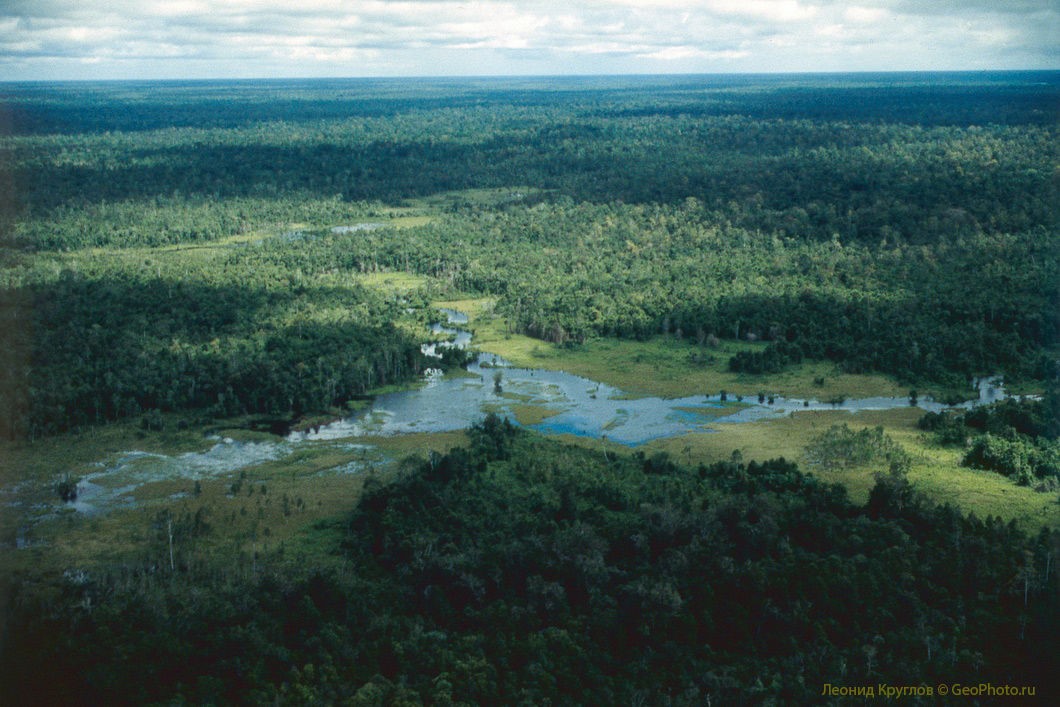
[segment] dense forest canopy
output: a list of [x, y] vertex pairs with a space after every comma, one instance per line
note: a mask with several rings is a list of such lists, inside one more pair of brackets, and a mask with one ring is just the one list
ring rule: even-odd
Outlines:
[[[9, 203], [3, 212], [4, 310], [10, 336], [3, 408], [17, 434], [44, 432], [149, 408], [281, 411], [336, 401], [378, 383], [418, 372], [414, 345], [377, 328], [393, 313], [368, 303], [371, 335], [393, 342], [397, 366], [355, 353], [325, 377], [349, 381], [301, 403], [277, 391], [288, 384], [256, 369], [290, 367], [259, 330], [245, 353], [228, 353], [237, 389], [222, 402], [223, 388], [208, 370], [154, 355], [173, 342], [227, 340], [232, 321], [253, 321], [254, 298], [238, 294], [220, 319], [200, 309], [194, 295], [219, 277], [256, 287], [258, 258], [271, 264], [263, 272], [314, 278], [390, 268], [430, 275], [470, 293], [492, 294], [518, 331], [569, 345], [597, 336], [643, 338], [663, 333], [701, 342], [720, 337], [772, 342], [767, 352], [733, 361], [733, 370], [773, 373], [805, 358], [833, 360], [848, 371], [884, 371], [905, 381], [963, 388], [972, 376], [991, 374], [1042, 381], [1055, 376], [1060, 280], [1057, 229], [1060, 80], [1055, 72], [809, 76], [223, 82], [8, 84], [1, 89], [5, 131], [0, 146]], [[309, 224], [310, 239], [272, 241], [175, 272], [137, 265], [120, 278], [131, 298], [147, 302], [182, 283], [189, 295], [166, 299], [170, 333], [143, 329], [124, 315], [106, 319], [105, 340], [124, 343], [121, 361], [60, 333], [105, 325], [92, 309], [122, 295], [83, 272], [76, 287], [56, 274], [69, 268], [99, 272], [92, 251], [214, 243], [293, 223]], [[416, 227], [334, 235], [325, 227], [399, 208], [426, 217]], [[174, 376], [192, 376], [194, 394], [159, 394], [120, 381]], [[486, 203], [453, 192], [481, 188], [511, 188], [511, 198]], [[199, 333], [178, 331], [192, 311]]]
[[[943, 473], [1004, 475], [1002, 491], [1055, 492], [1060, 474], [1056, 388], [1060, 327], [1060, 72], [992, 73], [0, 84], [0, 431], [5, 449], [36, 450], [124, 427], [161, 446], [175, 427], [196, 434], [239, 416], [256, 416], [248, 438], [312, 413], [337, 416], [390, 384], [410, 385], [429, 367], [462, 365], [459, 350], [433, 360], [420, 349], [436, 304], [457, 297], [489, 304], [492, 325], [567, 355], [599, 343], [678, 346], [691, 369], [726, 351], [725, 372], [761, 382], [796, 367], [885, 374], [910, 388], [971, 394], [970, 379], [988, 374], [1044, 397], [908, 419], [920, 451], [953, 459]], [[306, 504], [285, 490], [326, 483], [309, 461], [332, 473], [356, 452], [323, 447], [186, 488], [167, 478], [163, 501], [84, 520], [66, 507], [47, 520], [54, 533], [114, 541], [64, 554], [7, 523], [0, 558], [24, 571], [1, 582], [0, 703], [686, 704], [820, 703], [825, 685], [1006, 684], [1052, 690], [1058, 625], [1056, 532], [1027, 536], [1018, 526], [927, 501], [907, 478], [918, 460], [882, 428], [821, 427], [805, 451], [815, 472], [848, 467], [864, 472], [866, 504], [782, 458], [695, 464], [692, 445], [677, 459], [583, 439], [595, 451], [533, 435], [491, 414], [444, 454], [436, 435], [403, 460], [364, 476], [363, 495], [327, 499], [344, 514], [299, 527]], [[70, 474], [49, 481], [63, 502], [78, 492]], [[5, 494], [22, 483], [5, 463]], [[379, 287], [384, 277], [415, 285]]]
[[[970, 72], [672, 76], [622, 76], [469, 78], [158, 81], [9, 83], [2, 88], [12, 134], [80, 133], [153, 130], [170, 127], [241, 127], [265, 121], [297, 122], [350, 117], [390, 117], [402, 113], [446, 108], [567, 105], [576, 102], [613, 115], [673, 114], [758, 116], [891, 122], [927, 125], [1054, 124], [1056, 72]], [[829, 89], [827, 100], [821, 100], [821, 89]]]
[[[176, 574], [124, 565], [105, 576], [68, 577], [41, 591], [16, 597], [26, 615], [42, 618], [12, 626], [13, 643], [23, 649], [4, 658], [1, 676], [11, 698], [57, 703], [229, 702], [303, 704], [700, 704], [821, 703], [824, 685], [902, 685], [977, 684], [1032, 686], [1041, 699], [1053, 688], [1057, 601], [1047, 566], [1056, 551], [1047, 533], [1032, 539], [995, 520], [981, 520], [920, 499], [900, 474], [882, 474], [866, 507], [852, 505], [841, 487], [821, 484], [784, 459], [683, 468], [664, 455], [617, 458], [532, 437], [493, 417], [471, 430], [471, 445], [406, 467], [399, 481], [370, 489], [344, 527], [339, 571], [316, 571], [298, 580], [269, 567], [209, 564], [195, 548], [211, 528], [190, 521], [179, 537], [182, 567]], [[160, 531], [149, 551], [164, 568], [165, 540]]]

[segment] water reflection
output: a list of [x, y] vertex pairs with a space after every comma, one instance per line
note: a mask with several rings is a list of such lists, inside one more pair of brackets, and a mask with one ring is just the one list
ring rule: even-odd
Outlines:
[[[568, 434], [612, 440], [632, 447], [656, 439], [712, 430], [718, 424], [742, 423], [785, 416], [800, 410], [883, 410], [910, 406], [908, 398], [879, 397], [835, 402], [812, 399], [774, 397], [767, 401], [722, 399], [720, 395], [694, 395], [676, 399], [652, 397], [632, 398], [620, 389], [561, 371], [518, 368], [495, 356], [485, 355], [468, 367], [468, 375], [448, 377], [430, 369], [421, 388], [377, 396], [370, 408], [350, 417], [278, 440], [240, 443], [229, 439], [219, 440], [207, 451], [171, 456], [135, 451], [126, 452], [80, 481], [77, 499], [69, 505], [80, 512], [93, 513], [102, 509], [135, 503], [133, 492], [144, 483], [175, 478], [195, 479], [220, 475], [287, 457], [302, 444], [323, 443], [364, 450], [370, 449], [350, 440], [370, 435], [393, 435], [416, 432], [443, 432], [465, 429], [492, 412], [518, 423], [521, 414], [539, 421], [527, 427], [551, 434]], [[425, 344], [433, 356], [443, 346], [468, 347], [472, 334], [460, 328], [469, 322], [466, 314], [444, 309], [448, 322], [434, 324], [432, 332], [450, 337], [450, 341]], [[960, 405], [966, 408], [1007, 398], [1000, 379], [976, 380], [980, 398]], [[926, 397], [916, 400], [917, 408], [937, 412], [948, 406]], [[335, 470], [339, 473], [358, 473], [365, 465], [352, 461]]]
[[[489, 411], [516, 421], [518, 406], [532, 406], [545, 409], [548, 418], [529, 427], [546, 433], [601, 437], [633, 447], [655, 439], [709, 430], [717, 423], [741, 423], [780, 417], [802, 410], [884, 410], [910, 406], [907, 398], [874, 397], [838, 403], [813, 399], [774, 397], [771, 404], [749, 399], [740, 403], [717, 395], [696, 395], [673, 399], [646, 397], [632, 399], [620, 389], [560, 371], [517, 368], [494, 356], [487, 356], [467, 368], [474, 377], [458, 378], [433, 377], [422, 388], [379, 396], [367, 413], [326, 426], [314, 432], [294, 434], [290, 439], [334, 439], [364, 435], [388, 435], [412, 432], [437, 432], [459, 430], [477, 422]], [[982, 402], [991, 402], [1006, 397], [999, 381], [992, 380], [980, 386]], [[917, 400], [917, 407], [926, 411], [939, 411], [949, 406], [926, 397]], [[963, 403], [962, 407], [971, 407], [979, 401]]]

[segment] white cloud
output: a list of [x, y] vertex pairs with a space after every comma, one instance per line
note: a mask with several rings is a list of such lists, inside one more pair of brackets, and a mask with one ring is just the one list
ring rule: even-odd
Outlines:
[[818, 11], [817, 6], [800, 3], [795, 0], [708, 0], [705, 4], [708, 8], [724, 14], [740, 15], [763, 19], [773, 22], [788, 22], [805, 20], [813, 17]]
[[845, 36], [847, 33], [843, 25], [839, 24], [832, 24], [828, 25], [819, 25], [814, 28], [814, 34], [818, 36], [836, 38]]
[[683, 61], [694, 59], [719, 60], [733, 60], [746, 57], [749, 53], [745, 51], [735, 50], [717, 51], [713, 52], [686, 46], [668, 47], [655, 51], [636, 55], [641, 58], [666, 62]]
[[[619, 73], [645, 71], [772, 71], [945, 69], [978, 66], [1004, 68], [1060, 68], [1060, 52], [1054, 39], [1060, 32], [1060, 8], [1045, 0], [862, 0], [854, 4], [832, 0], [540, 0], [530, 3], [511, 0], [191, 0], [4, 0], [0, 5], [0, 79], [147, 76], [191, 76], [513, 73]], [[84, 61], [94, 62], [91, 74], [80, 68]]]
[[875, 7], [854, 6], [844, 9], [843, 17], [846, 21], [858, 24], [870, 24], [879, 22], [888, 17], [888, 12], [885, 8]]

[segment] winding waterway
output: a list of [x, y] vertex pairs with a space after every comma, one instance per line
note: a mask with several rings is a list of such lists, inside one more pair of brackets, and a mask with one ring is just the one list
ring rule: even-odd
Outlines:
[[[632, 398], [620, 389], [557, 370], [515, 368], [501, 358], [486, 353], [467, 369], [471, 376], [450, 378], [434, 374], [422, 388], [379, 396], [366, 414], [331, 424], [312, 433], [293, 435], [287, 439], [334, 439], [367, 435], [386, 435], [413, 432], [434, 432], [464, 429], [491, 411], [517, 421], [513, 406], [530, 405], [546, 410], [547, 418], [528, 427], [545, 432], [600, 437], [631, 446], [666, 437], [710, 430], [711, 423], [739, 423], [783, 416], [799, 410], [883, 410], [909, 406], [908, 398], [878, 397], [848, 400], [840, 404], [812, 399], [773, 397], [761, 403], [755, 397], [736, 402], [732, 397], [697, 395], [674, 399], [654, 397]], [[465, 347], [471, 343], [470, 332], [451, 328], [468, 324], [467, 315], [445, 309], [450, 327], [435, 324], [431, 331], [455, 337], [449, 345]], [[962, 403], [962, 408], [1001, 400], [1007, 395], [996, 380], [978, 380], [979, 399]], [[918, 408], [936, 412], [948, 407], [925, 396], [917, 401]], [[423, 350], [435, 354], [437, 345], [430, 344]]]
[[[69, 505], [80, 512], [92, 513], [133, 503], [131, 494], [139, 485], [164, 478], [196, 479], [228, 474], [265, 462], [281, 460], [305, 444], [365, 450], [354, 441], [361, 437], [462, 430], [481, 420], [486, 413], [493, 412], [518, 423], [518, 411], [535, 410], [533, 429], [552, 434], [570, 434], [598, 438], [634, 446], [656, 439], [692, 433], [709, 433], [717, 423], [741, 423], [784, 416], [799, 410], [882, 410], [909, 406], [909, 399], [880, 397], [844, 401], [841, 405], [819, 400], [777, 397], [761, 404], [756, 398], [722, 400], [720, 395], [696, 395], [675, 399], [654, 397], [632, 398], [620, 389], [561, 371], [513, 367], [503, 359], [485, 353], [467, 369], [469, 375], [445, 376], [438, 370], [428, 370], [424, 384], [414, 389], [378, 396], [368, 409], [346, 419], [270, 441], [243, 442], [218, 438], [207, 451], [172, 456], [134, 451], [122, 453], [79, 481], [78, 499]], [[472, 334], [461, 328], [469, 322], [466, 314], [444, 309], [449, 322], [435, 324], [431, 331], [450, 340], [424, 344], [424, 354], [441, 357], [437, 349], [446, 346], [468, 347]], [[1004, 389], [991, 379], [979, 382], [980, 399], [962, 404], [965, 408], [1006, 398]], [[926, 397], [917, 401], [917, 407], [935, 412], [947, 407]], [[363, 471], [365, 463], [352, 461], [334, 470], [335, 474]]]

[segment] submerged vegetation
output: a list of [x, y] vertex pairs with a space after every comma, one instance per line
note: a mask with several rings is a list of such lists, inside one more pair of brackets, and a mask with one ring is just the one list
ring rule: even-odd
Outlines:
[[[1057, 648], [1057, 366], [1060, 300], [1058, 73], [904, 75], [0, 85], [0, 413], [2, 702], [562, 703], [803, 703], [820, 698], [823, 684], [990, 682], [1051, 687], [1045, 667]], [[202, 448], [204, 432], [251, 441], [318, 427], [441, 366], [455, 375], [469, 360], [461, 348], [421, 349], [442, 306], [468, 312], [476, 346], [526, 367], [559, 368], [635, 395], [718, 396], [728, 405], [783, 396], [834, 402], [835, 409], [659, 440], [634, 450], [604, 439], [544, 440], [493, 416], [467, 432], [372, 439], [373, 450], [328, 442], [216, 476], [152, 479], [121, 512], [84, 518], [75, 509], [95, 472], [131, 448], [172, 455]], [[961, 401], [982, 376], [1003, 376], [1007, 390], [1042, 396], [972, 410], [841, 413], [844, 400], [874, 396]], [[519, 424], [537, 424], [557, 412], [521, 399], [500, 366], [488, 382]]]

